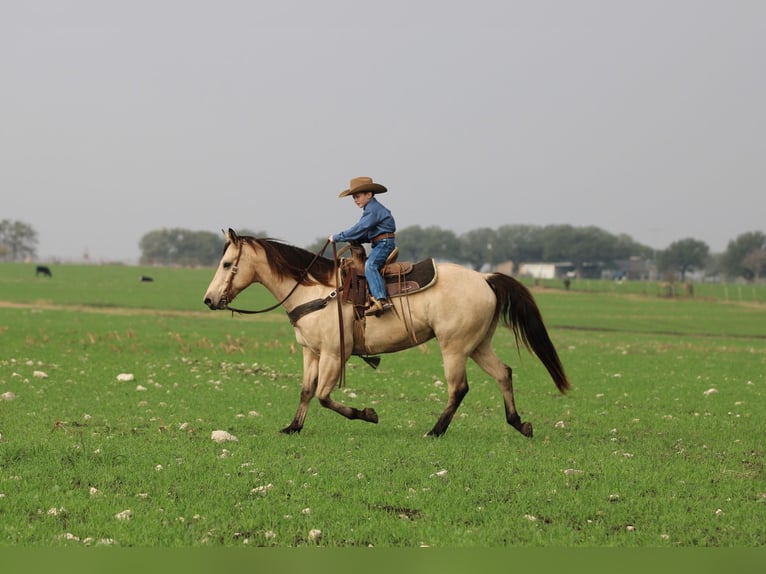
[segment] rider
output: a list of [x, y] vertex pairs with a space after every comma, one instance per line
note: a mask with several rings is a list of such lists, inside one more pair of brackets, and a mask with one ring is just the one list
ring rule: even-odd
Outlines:
[[357, 241], [363, 243], [371, 243], [372, 247], [365, 264], [365, 274], [372, 298], [372, 304], [366, 315], [378, 315], [392, 309], [392, 304], [387, 298], [384, 281], [380, 271], [386, 260], [395, 247], [395, 222], [391, 212], [376, 199], [376, 195], [387, 191], [386, 187], [374, 182], [371, 177], [358, 177], [351, 180], [349, 188], [340, 193], [338, 197], [352, 196], [357, 206], [363, 209], [363, 213], [359, 221], [353, 226], [345, 231], [329, 236], [329, 242], [342, 242]]

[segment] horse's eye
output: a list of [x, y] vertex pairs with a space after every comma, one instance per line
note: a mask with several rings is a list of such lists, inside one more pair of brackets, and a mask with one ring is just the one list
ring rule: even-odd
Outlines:
[[229, 269], [232, 265], [232, 263], [230, 262], [224, 262], [223, 264], [223, 268], [225, 269]]

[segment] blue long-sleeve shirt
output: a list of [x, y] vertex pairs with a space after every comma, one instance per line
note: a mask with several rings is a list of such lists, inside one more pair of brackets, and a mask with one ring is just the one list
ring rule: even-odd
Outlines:
[[335, 242], [344, 242], [357, 241], [363, 243], [370, 243], [373, 238], [384, 233], [393, 233], [396, 229], [395, 221], [390, 211], [374, 197], [363, 207], [363, 213], [359, 221], [355, 225], [348, 229], [332, 236]]

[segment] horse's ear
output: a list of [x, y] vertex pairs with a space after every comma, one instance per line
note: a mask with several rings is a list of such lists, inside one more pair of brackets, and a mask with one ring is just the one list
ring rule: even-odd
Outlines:
[[236, 243], [238, 237], [235, 231], [231, 228], [230, 229], [229, 227], [228, 232], [224, 232], [224, 234], [227, 240], [232, 243]]

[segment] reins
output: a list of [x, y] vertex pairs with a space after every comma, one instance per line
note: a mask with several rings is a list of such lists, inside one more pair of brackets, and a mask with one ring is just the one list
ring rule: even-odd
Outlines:
[[[340, 342], [340, 371], [338, 383], [340, 389], [345, 386], [345, 379], [346, 369], [344, 325], [343, 321], [341, 297], [336, 297], [337, 303], [338, 318]], [[332, 241], [333, 249], [334, 273], [336, 281], [336, 292], [340, 289], [341, 285], [340, 270], [338, 264], [338, 255], [336, 243]]]

